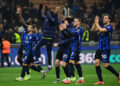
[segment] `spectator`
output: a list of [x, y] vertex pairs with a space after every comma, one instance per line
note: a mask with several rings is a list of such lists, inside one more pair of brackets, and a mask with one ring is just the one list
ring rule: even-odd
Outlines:
[[83, 37], [82, 36], [82, 41], [87, 42], [89, 41], [89, 32], [87, 28], [89, 26], [86, 24], [84, 28]]
[[1, 60], [1, 68], [5, 67], [4, 66], [4, 59], [5, 57], [8, 65], [9, 68], [11, 65], [9, 61], [9, 57], [10, 49], [10, 43], [7, 39], [6, 36], [3, 36], [2, 39], [2, 43], [1, 47], [2, 51]]
[[12, 28], [9, 28], [9, 30], [6, 30], [5, 35], [7, 35], [7, 38], [6, 39], [11, 43], [15, 43], [15, 39], [14, 32]]
[[70, 16], [70, 7], [69, 9], [68, 4], [65, 4], [65, 6], [63, 10], [63, 14], [65, 18], [66, 17]]
[[16, 25], [14, 28], [14, 36], [13, 34], [12, 38], [15, 39], [14, 43], [21, 43], [21, 38], [19, 33], [18, 32], [18, 27]]

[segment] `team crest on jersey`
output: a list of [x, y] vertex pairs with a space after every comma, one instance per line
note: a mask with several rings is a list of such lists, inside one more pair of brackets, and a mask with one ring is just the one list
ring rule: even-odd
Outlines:
[[110, 26], [106, 27], [109, 29], [110, 29]]
[[32, 39], [31, 35], [30, 38], [31, 39]]
[[106, 58], [107, 56], [108, 55], [102, 54], [102, 58]]
[[65, 54], [64, 53], [63, 58], [67, 58], [67, 54]]
[[26, 37], [26, 41], [28, 38], [29, 37]]
[[77, 32], [81, 31], [79, 30], [78, 28]]

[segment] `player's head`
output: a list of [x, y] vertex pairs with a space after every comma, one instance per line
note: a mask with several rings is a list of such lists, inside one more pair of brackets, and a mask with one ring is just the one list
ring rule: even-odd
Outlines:
[[37, 33], [38, 32], [38, 28], [36, 24], [33, 24], [33, 33]]
[[64, 24], [68, 25], [72, 22], [72, 18], [67, 17], [66, 19], [65, 17]]
[[110, 23], [111, 19], [111, 16], [108, 14], [104, 14], [103, 17], [103, 24], [107, 24]]
[[66, 26], [67, 25], [63, 23], [59, 25], [59, 30], [61, 31], [67, 28]]
[[69, 22], [66, 20], [64, 20], [64, 24], [67, 25], [69, 25]]
[[28, 25], [27, 30], [29, 31], [27, 32], [32, 32], [33, 30], [33, 26], [32, 25]]
[[74, 21], [74, 27], [76, 27], [80, 26], [80, 19], [79, 18], [75, 18]]

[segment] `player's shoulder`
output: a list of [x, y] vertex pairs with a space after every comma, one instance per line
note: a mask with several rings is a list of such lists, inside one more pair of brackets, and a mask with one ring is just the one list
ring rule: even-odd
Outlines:
[[113, 28], [111, 24], [105, 27], [108, 29], [106, 30], [113, 31]]
[[80, 25], [79, 29], [82, 33], [83, 31], [83, 27], [81, 26]]
[[106, 28], [113, 28], [111, 24], [110, 23], [107, 27], [106, 25]]

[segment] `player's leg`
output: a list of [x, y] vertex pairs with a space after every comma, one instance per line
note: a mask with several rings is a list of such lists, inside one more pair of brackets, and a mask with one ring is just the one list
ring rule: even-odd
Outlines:
[[29, 67], [33, 70], [38, 72], [42, 74], [41, 77], [41, 79], [44, 79], [46, 75], [45, 71], [43, 71], [42, 67], [40, 65], [41, 61], [41, 57], [37, 58], [39, 57], [33, 57], [31, 54], [31, 59], [30, 60], [31, 64], [29, 64]]
[[[71, 49], [67, 49], [65, 52], [65, 56], [66, 54], [67, 56], [67, 61], [66, 62], [68, 61], [69, 74], [70, 76], [70, 81], [75, 81], [76, 79], [74, 72], [75, 70], [74, 65], [71, 65], [71, 63], [69, 63], [69, 59], [71, 62], [72, 60], [70, 60], [71, 52]], [[67, 80], [66, 79], [66, 78], [62, 80], [63, 81]], [[64, 58], [62, 59], [65, 61], [64, 59], [66, 59], [66, 58]], [[64, 57], [64, 56], [63, 55], [63, 57]]]
[[14, 79], [17, 81], [23, 81], [25, 76], [25, 72], [26, 74], [29, 70], [29, 64], [31, 63], [31, 59], [30, 56], [24, 56], [26, 57], [22, 58], [23, 62], [22, 67], [21, 76], [17, 78]]
[[[75, 66], [73, 69], [73, 72], [70, 71], [71, 79], [71, 81], [75, 81], [76, 80], [75, 73]], [[69, 67], [70, 67], [70, 66], [69, 65]]]
[[53, 83], [59, 83], [60, 81], [60, 60], [58, 59], [55, 60], [55, 66], [56, 76], [57, 80]]
[[22, 52], [23, 48], [22, 50], [22, 45], [21, 45], [18, 51], [18, 55], [17, 60], [22, 67], [23, 61], [22, 60], [23, 50]]
[[63, 68], [65, 74], [67, 78], [64, 82], [64, 84], [70, 84], [71, 83], [70, 80], [69, 68], [68, 64], [64, 61], [61, 61], [61, 65]]
[[76, 62], [75, 66], [77, 70], [79, 77], [79, 78], [76, 83], [76, 84], [80, 83], [84, 83], [84, 78], [82, 74], [82, 70], [81, 66], [79, 62]]
[[20, 54], [18, 54], [17, 60], [22, 67], [23, 60], [22, 62], [22, 55]]
[[110, 63], [103, 63], [103, 66], [112, 73], [117, 77], [118, 81], [119, 85], [120, 83], [120, 74], [110, 65], [108, 64]]
[[[75, 63], [76, 53], [73, 51], [72, 50], [70, 57], [69, 65], [70, 69], [69, 68], [71, 76], [73, 75], [74, 77], [71, 78], [71, 81], [75, 81], [76, 79], [76, 77], [74, 75], [75, 68], [74, 67]], [[77, 56], [77, 58], [78, 58], [78, 57]]]
[[41, 56], [40, 49], [44, 44], [45, 46], [45, 42], [46, 43], [44, 39], [43, 39], [40, 41], [39, 42], [33, 51], [33, 53], [35, 56], [36, 54], [38, 58]]
[[25, 76], [25, 74], [28, 70], [29, 66], [28, 68], [27, 64], [23, 63], [22, 67], [21, 76], [17, 78], [14, 79], [17, 81], [23, 81]]
[[60, 48], [59, 48], [57, 52], [55, 63], [56, 78], [58, 79], [53, 83], [59, 83], [60, 81], [60, 61], [62, 60], [63, 52], [64, 54], [64, 49]]
[[48, 41], [47, 46], [46, 44], [48, 58], [48, 69], [47, 67], [46, 72], [49, 72], [52, 68], [52, 54], [51, 50], [52, 52], [53, 40], [45, 40]]
[[30, 72], [29, 68], [28, 68], [26, 73], [28, 74], [26, 76], [25, 74], [24, 80], [30, 80], [31, 79]]
[[65, 49], [65, 51], [63, 55], [62, 64], [62, 66], [67, 77], [65, 81], [64, 80], [64, 84], [68, 84], [72, 82], [70, 82], [71, 80], [71, 74], [69, 64], [68, 65], [70, 58], [70, 49]]
[[103, 66], [112, 73], [118, 78], [118, 82], [120, 85], [120, 77], [118, 72], [110, 65], [109, 64], [110, 51], [111, 50], [108, 50], [104, 51], [102, 56]]
[[[74, 63], [77, 70], [77, 73], [78, 73], [79, 77], [78, 80], [75, 82], [77, 85], [78, 83], [84, 83], [84, 78], [82, 74], [82, 68], [81, 68], [80, 62], [79, 62], [79, 53], [80, 53], [80, 51], [78, 51], [77, 50], [73, 53], [73, 55], [71, 55], [71, 61], [74, 61], [75, 63]], [[72, 62], [71, 63], [72, 63]]]
[[95, 56], [95, 67], [96, 71], [99, 81], [93, 84], [95, 85], [100, 84], [104, 84], [102, 76], [102, 73], [100, 65], [101, 60], [102, 56], [100, 55], [102, 55], [102, 51], [98, 50], [97, 49]]

